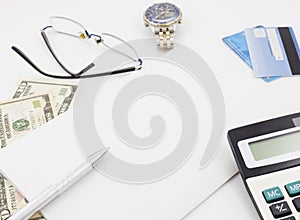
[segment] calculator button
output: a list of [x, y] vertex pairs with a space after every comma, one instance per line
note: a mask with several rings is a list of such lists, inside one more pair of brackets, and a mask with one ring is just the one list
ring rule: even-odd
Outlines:
[[263, 191], [263, 195], [267, 203], [270, 203], [278, 201], [284, 199], [283, 193], [281, 191], [279, 187], [274, 187]]
[[287, 202], [283, 201], [285, 202], [279, 202], [281, 203], [274, 204], [270, 206], [270, 209], [274, 217], [274, 218], [278, 218], [286, 216], [291, 214], [292, 213], [291, 210], [288, 205]]
[[293, 203], [295, 207], [298, 212], [300, 211], [300, 198], [297, 198], [293, 200]]
[[288, 217], [280, 220], [296, 220], [294, 216], [292, 216]]
[[297, 182], [288, 183], [290, 184], [285, 185], [285, 189], [286, 189], [289, 195], [289, 196], [294, 197], [292, 196], [296, 196], [300, 194], [300, 181], [295, 181]]

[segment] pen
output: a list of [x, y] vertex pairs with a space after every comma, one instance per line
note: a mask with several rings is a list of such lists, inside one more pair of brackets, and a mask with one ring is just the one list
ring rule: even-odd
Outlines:
[[8, 220], [23, 220], [28, 219], [35, 214], [35, 213], [43, 208], [60, 195], [79, 180], [86, 175], [103, 159], [105, 154], [107, 153], [109, 148], [104, 149], [97, 152], [92, 155], [76, 169], [67, 176], [56, 183], [57, 184], [52, 185], [39, 195], [11, 216]]

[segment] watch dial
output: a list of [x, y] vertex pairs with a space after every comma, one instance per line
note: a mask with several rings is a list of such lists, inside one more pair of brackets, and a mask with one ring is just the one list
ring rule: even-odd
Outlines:
[[180, 15], [180, 11], [178, 7], [177, 8], [174, 4], [166, 3], [158, 3], [160, 4], [155, 4], [151, 6], [146, 10], [145, 15], [146, 19], [153, 23], [162, 24], [168, 23], [173, 21], [177, 19]]

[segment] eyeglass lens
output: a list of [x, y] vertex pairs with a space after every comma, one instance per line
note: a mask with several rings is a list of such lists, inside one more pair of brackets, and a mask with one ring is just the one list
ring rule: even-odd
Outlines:
[[76, 37], [80, 37], [81, 34], [86, 34], [85, 32], [85, 28], [78, 22], [74, 20], [68, 18], [60, 17], [51, 17], [49, 20], [52, 27], [57, 32], [69, 35]]

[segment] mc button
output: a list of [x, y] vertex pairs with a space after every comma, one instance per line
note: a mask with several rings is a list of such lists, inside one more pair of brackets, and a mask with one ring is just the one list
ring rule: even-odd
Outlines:
[[267, 203], [270, 203], [278, 201], [284, 199], [284, 197], [279, 187], [274, 187], [263, 191], [263, 195]]

